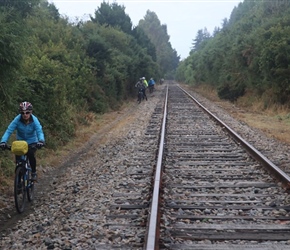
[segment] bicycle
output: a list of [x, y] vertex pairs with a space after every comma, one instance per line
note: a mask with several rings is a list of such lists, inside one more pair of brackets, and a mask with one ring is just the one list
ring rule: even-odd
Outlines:
[[144, 101], [144, 95], [143, 90], [144, 89], [140, 88], [138, 90], [138, 99], [137, 100], [139, 104], [140, 104], [143, 99]]
[[[34, 197], [34, 187], [35, 181], [32, 180], [32, 171], [27, 154], [28, 148], [35, 149], [39, 149], [36, 143], [30, 144], [29, 145], [24, 141], [14, 141], [11, 146], [7, 145], [5, 149], [12, 151], [13, 155], [14, 154], [20, 157], [17, 159], [15, 172], [14, 185], [14, 194], [15, 206], [18, 213], [22, 213], [24, 211], [26, 202], [26, 196], [29, 202], [33, 201]], [[19, 151], [15, 151], [13, 148], [13, 143], [22, 143], [22, 147], [26, 148]]]
[[149, 93], [153, 93], [154, 91], [154, 85], [149, 85]]

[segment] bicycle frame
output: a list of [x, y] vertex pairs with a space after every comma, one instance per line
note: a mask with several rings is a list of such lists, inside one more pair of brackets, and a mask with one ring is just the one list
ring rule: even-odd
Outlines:
[[32, 183], [28, 182], [29, 180], [30, 173], [32, 172], [32, 169], [31, 169], [29, 161], [27, 155], [24, 155], [20, 157], [22, 158], [18, 160], [16, 164], [16, 168], [21, 167], [23, 172], [24, 172], [23, 179], [24, 177], [25, 185], [26, 189], [30, 188], [33, 183], [32, 181]]

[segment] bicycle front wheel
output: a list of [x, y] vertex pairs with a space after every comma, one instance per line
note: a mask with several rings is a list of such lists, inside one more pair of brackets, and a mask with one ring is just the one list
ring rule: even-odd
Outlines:
[[19, 212], [17, 213], [21, 213], [24, 211], [26, 199], [26, 190], [24, 176], [23, 168], [20, 166], [16, 168], [14, 184], [14, 194], [16, 210]]

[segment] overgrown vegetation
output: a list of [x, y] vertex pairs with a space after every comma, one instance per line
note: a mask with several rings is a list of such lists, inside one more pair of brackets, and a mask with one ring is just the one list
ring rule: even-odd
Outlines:
[[199, 30], [193, 44], [190, 56], [181, 62], [177, 70], [176, 79], [182, 82], [195, 85], [208, 84], [212, 86], [217, 90], [219, 97], [233, 102], [246, 93], [250, 92], [257, 98], [262, 98], [269, 105], [282, 105], [290, 107], [290, 82], [289, 78], [290, 70], [290, 2], [281, 0], [261, 1], [243, 0], [232, 12], [229, 20], [225, 19], [221, 28], [216, 28], [211, 36], [206, 29]]
[[[0, 1], [0, 117], [1, 121], [0, 134], [2, 135], [11, 120], [17, 113], [18, 106], [21, 101], [30, 101], [34, 107], [34, 112], [38, 117], [43, 125], [48, 148], [55, 149], [59, 146], [64, 145], [75, 136], [77, 125], [86, 123], [84, 116], [90, 112], [102, 114], [110, 110], [117, 110], [122, 103], [136, 94], [134, 86], [138, 79], [143, 76], [159, 79], [169, 72], [174, 72], [174, 67], [167, 69], [168, 61], [175, 60], [177, 65], [179, 58], [171, 47], [166, 30], [155, 33], [164, 42], [159, 45], [150, 40], [150, 32], [145, 29], [147, 25], [157, 25], [156, 30], [162, 29], [160, 23], [156, 15], [154, 22], [146, 21], [145, 25], [133, 27], [130, 17], [125, 13], [125, 7], [115, 3], [111, 4], [103, 2], [89, 21], [80, 21], [72, 24], [67, 17], [62, 17], [54, 5], [42, 0], [20, 0], [18, 1]], [[0, 162], [0, 170], [3, 175], [8, 161], [3, 152]], [[158, 46], [167, 46], [167, 52], [160, 55]], [[170, 53], [170, 57], [165, 55]]]
[[[284, 108], [290, 109], [290, 2], [281, 0], [263, 1], [246, 0], [233, 9], [229, 20], [225, 19], [221, 28], [216, 28], [212, 35], [205, 29], [198, 31], [189, 57], [182, 61], [170, 44], [166, 25], [161, 23], [155, 13], [148, 10], [137, 26], [133, 27], [130, 17], [126, 14], [124, 6], [103, 2], [89, 21], [79, 21], [72, 24], [67, 17], [62, 17], [54, 5], [44, 0], [21, 0], [17, 1], [0, 1], [0, 134], [2, 134], [11, 120], [16, 115], [19, 102], [26, 100], [32, 102], [36, 114], [43, 125], [47, 141], [47, 147], [51, 150], [66, 144], [75, 136], [77, 127], [88, 122], [85, 118], [90, 114], [101, 114], [111, 110], [117, 110], [122, 104], [136, 94], [134, 86], [139, 77], [175, 79], [188, 84], [209, 86], [215, 89], [220, 98], [235, 102], [243, 99], [247, 92], [248, 102], [259, 99], [263, 109], [280, 105]], [[12, 162], [8, 157], [8, 152], [2, 152], [0, 160], [0, 178], [13, 174]]]

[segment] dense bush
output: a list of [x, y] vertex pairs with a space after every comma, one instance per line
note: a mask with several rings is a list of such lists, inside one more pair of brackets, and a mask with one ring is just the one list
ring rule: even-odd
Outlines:
[[290, 88], [289, 73], [290, 61], [289, 57], [290, 51], [290, 1], [282, 1], [278, 0], [266, 1], [259, 1], [245, 0], [232, 10], [232, 12], [229, 20], [225, 19], [222, 28], [214, 30], [213, 35], [208, 34], [207, 30], [199, 30], [196, 37], [193, 41], [193, 47], [190, 56], [183, 62], [179, 66], [177, 70], [177, 80], [187, 83], [198, 84], [209, 84], [216, 88], [219, 96], [224, 99], [233, 101], [244, 94], [245, 89], [246, 91], [267, 99], [271, 99], [271, 102], [281, 105], [286, 105], [290, 106]]
[[236, 101], [237, 99], [245, 94], [245, 90], [246, 88], [245, 84], [241, 83], [239, 84], [235, 84], [231, 85], [230, 83], [227, 83], [223, 84], [217, 88], [217, 91], [219, 98], [231, 101], [232, 102]]

